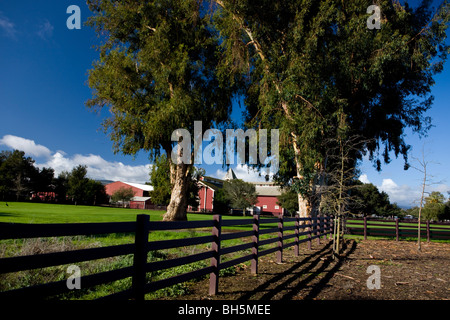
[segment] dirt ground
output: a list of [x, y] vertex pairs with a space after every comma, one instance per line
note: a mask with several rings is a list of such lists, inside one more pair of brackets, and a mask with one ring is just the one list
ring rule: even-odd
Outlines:
[[[416, 242], [377, 240], [345, 240], [342, 258], [338, 260], [331, 259], [331, 241], [321, 239], [321, 244], [313, 243], [312, 250], [308, 250], [306, 243], [301, 245], [299, 257], [295, 257], [292, 247], [283, 252], [283, 264], [276, 264], [275, 254], [266, 255], [260, 259], [258, 276], [251, 275], [249, 268], [244, 265], [239, 266], [235, 276], [221, 277], [219, 281], [219, 294], [213, 297], [208, 296], [209, 278], [192, 285], [190, 294], [181, 296], [177, 299], [190, 300], [305, 300], [311, 299], [318, 300], [450, 300], [450, 243], [423, 243], [421, 252], [418, 252]], [[369, 289], [367, 285], [368, 279], [377, 275], [367, 272], [368, 266], [378, 266], [380, 274], [380, 288]]]

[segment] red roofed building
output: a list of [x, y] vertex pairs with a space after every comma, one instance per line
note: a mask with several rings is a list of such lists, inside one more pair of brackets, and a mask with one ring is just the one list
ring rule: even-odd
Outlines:
[[134, 197], [128, 203], [123, 204], [133, 209], [153, 209], [156, 207], [151, 203], [151, 199], [149, 193], [149, 192], [153, 190], [153, 187], [149, 185], [133, 183], [117, 181], [105, 185], [105, 189], [108, 196], [110, 197], [117, 191], [122, 188], [132, 189], [134, 193]]
[[131, 188], [134, 192], [134, 196], [141, 197], [147, 197], [149, 196], [149, 192], [153, 190], [153, 187], [149, 185], [133, 183], [117, 181], [112, 183], [105, 185], [105, 189], [108, 196], [112, 196], [112, 194], [121, 188]]
[[[272, 214], [276, 216], [283, 215], [285, 210], [277, 204], [279, 195], [281, 195], [281, 189], [272, 182], [249, 182], [255, 184], [255, 189], [258, 195], [256, 204], [253, 208], [253, 212], [259, 214]], [[214, 196], [215, 192], [223, 187], [224, 181], [232, 180], [237, 178], [231, 167], [223, 180], [211, 177], [201, 177], [199, 183], [200, 189], [198, 194], [199, 198], [199, 205], [197, 209], [199, 211], [214, 212]]]

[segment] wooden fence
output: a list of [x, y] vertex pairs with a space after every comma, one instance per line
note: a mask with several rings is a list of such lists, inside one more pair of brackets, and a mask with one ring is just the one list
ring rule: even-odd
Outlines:
[[[346, 222], [346, 234], [355, 235], [363, 235], [366, 241], [367, 236], [377, 236], [394, 237], [397, 241], [401, 238], [417, 237], [418, 233], [418, 228], [417, 221], [410, 220], [401, 222], [399, 219], [391, 220], [370, 219], [366, 217], [364, 218], [349, 218]], [[429, 240], [433, 239], [444, 240], [450, 240], [450, 223], [431, 223], [427, 221], [421, 223], [421, 238]]]
[[[310, 249], [313, 238], [320, 242], [320, 238], [332, 233], [333, 221], [330, 217], [298, 218], [290, 218], [284, 217], [265, 219], [255, 216], [249, 219], [224, 219], [219, 215], [214, 215], [212, 220], [176, 222], [150, 221], [149, 215], [138, 215], [135, 222], [94, 223], [82, 224], [16, 224], [0, 223], [0, 240], [11, 239], [88, 235], [118, 233], [135, 233], [135, 244], [126, 244], [104, 247], [26, 256], [13, 257], [0, 259], [0, 274], [68, 264], [123, 255], [133, 254], [133, 265], [131, 266], [81, 277], [80, 282], [83, 289], [131, 277], [132, 281], [131, 288], [101, 298], [112, 299], [130, 299], [143, 300], [145, 294], [186, 281], [210, 274], [209, 295], [216, 295], [219, 289], [219, 271], [247, 261], [251, 261], [251, 273], [258, 274], [258, 261], [260, 257], [275, 252], [278, 263], [282, 261], [283, 249], [293, 246], [295, 254], [299, 255], [299, 243], [307, 242]], [[0, 292], [0, 299], [25, 297], [42, 298], [70, 292], [65, 280], [7, 291]], [[200, 244], [211, 244], [211, 250], [168, 260], [152, 262], [147, 261], [148, 253], [152, 251], [189, 246]], [[149, 232], [159, 230], [175, 230], [212, 227], [211, 235], [180, 239], [156, 241], [149, 242]], [[161, 280], [146, 283], [146, 273], [171, 268], [210, 258], [210, 266]], [[221, 262], [221, 256], [250, 248], [252, 253], [225, 262]], [[252, 237], [250, 242], [223, 248], [221, 243], [226, 240], [243, 238]], [[242, 226], [252, 225], [251, 230], [245, 231], [224, 233], [221, 227]], [[275, 233], [275, 237], [261, 240], [259, 235]], [[261, 246], [276, 243], [272, 248], [260, 250]], [[290, 235], [283, 233], [291, 229]], [[289, 238], [295, 241], [286, 242]], [[275, 223], [276, 228], [269, 225]]]

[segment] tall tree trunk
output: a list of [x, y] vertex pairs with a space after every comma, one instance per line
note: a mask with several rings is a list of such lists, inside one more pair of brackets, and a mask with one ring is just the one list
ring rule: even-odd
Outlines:
[[166, 214], [164, 214], [163, 221], [183, 221], [187, 220], [187, 216], [186, 212], [187, 208], [187, 192], [189, 184], [189, 174], [191, 165], [182, 163], [180, 164], [171, 164], [170, 169], [171, 178], [172, 184], [172, 191], [169, 205], [168, 205]]
[[[300, 217], [304, 218], [310, 216], [310, 207], [308, 203], [308, 200], [303, 197], [300, 193], [298, 193], [298, 197], [299, 213]], [[300, 154], [300, 150], [298, 146], [296, 141], [297, 137], [295, 133], [293, 132], [292, 131], [291, 135], [293, 139], [293, 145], [295, 157], [296, 166], [297, 178], [299, 179], [303, 179], [302, 175], [301, 174], [301, 169], [302, 169], [300, 161], [299, 162], [298, 157]], [[285, 106], [286, 111], [287, 110], [287, 106]]]

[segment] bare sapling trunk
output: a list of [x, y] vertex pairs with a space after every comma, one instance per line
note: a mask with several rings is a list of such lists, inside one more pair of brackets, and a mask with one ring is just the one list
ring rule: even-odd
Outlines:
[[418, 251], [421, 251], [421, 214], [423, 206], [424, 197], [426, 184], [427, 175], [426, 170], [426, 165], [424, 165], [424, 177], [422, 186], [422, 190], [420, 204], [419, 208], [418, 221]]
[[423, 174], [423, 178], [421, 196], [419, 208], [418, 221], [418, 232], [417, 230], [418, 238], [417, 243], [418, 247], [418, 251], [421, 251], [421, 215], [424, 204], [425, 195], [426, 191], [426, 187], [431, 184], [435, 184], [432, 182], [430, 182], [430, 176], [427, 170], [428, 165], [429, 161], [426, 160], [425, 155], [425, 151], [423, 147], [422, 150], [422, 159], [415, 158], [413, 157], [419, 164], [421, 166], [416, 167], [412, 167], [417, 170]]

